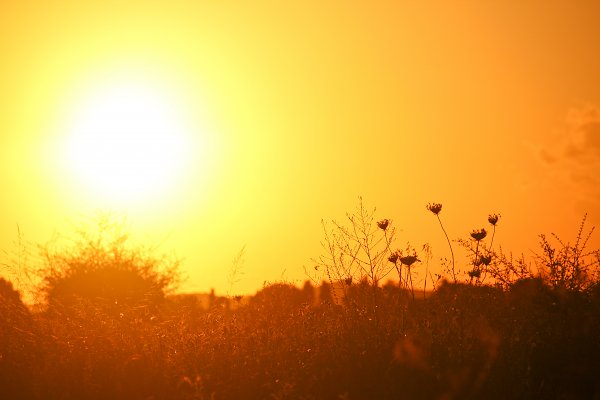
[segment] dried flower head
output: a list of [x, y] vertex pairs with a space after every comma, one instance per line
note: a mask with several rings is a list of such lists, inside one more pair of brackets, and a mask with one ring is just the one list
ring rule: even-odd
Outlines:
[[400, 262], [404, 265], [408, 266], [409, 267], [413, 264], [418, 261], [420, 261], [417, 257], [416, 255], [408, 255], [400, 258]]
[[477, 241], [480, 241], [484, 239], [487, 235], [487, 231], [483, 228], [479, 230], [473, 230], [470, 235], [471, 235], [471, 237]]
[[495, 226], [497, 223], [500, 217], [500, 214], [490, 214], [488, 217], [488, 221], [491, 225]]
[[397, 252], [393, 252], [388, 258], [388, 261], [395, 264], [398, 260], [399, 256]]
[[385, 231], [386, 230], [388, 226], [390, 221], [388, 219], [384, 219], [382, 220], [377, 222], [378, 227], [383, 230]]
[[441, 212], [442, 206], [442, 204], [438, 203], [430, 203], [425, 207], [434, 214], [437, 215]]
[[353, 280], [352, 277], [348, 277], [344, 279], [344, 283], [349, 286], [351, 285]]
[[492, 257], [493, 256], [489, 255], [483, 256], [482, 254], [479, 259], [480, 264], [487, 266], [491, 263]]
[[469, 270], [468, 275], [472, 278], [479, 278], [481, 275], [481, 270], [479, 269], [474, 269], [470, 271]]

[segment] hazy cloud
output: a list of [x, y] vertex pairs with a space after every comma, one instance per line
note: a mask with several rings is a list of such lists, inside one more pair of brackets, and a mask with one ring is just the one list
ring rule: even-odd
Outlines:
[[582, 202], [600, 207], [600, 107], [588, 104], [582, 107], [573, 109], [568, 112], [565, 122], [545, 143], [538, 143], [534, 148], [538, 159], [546, 170], [546, 175], [553, 186], [559, 185], [570, 192]]
[[557, 157], [550, 153], [545, 149], [543, 149], [543, 148], [539, 150], [539, 154], [543, 161], [549, 164], [553, 164], [557, 161]]
[[570, 157], [577, 158], [581, 157], [588, 158], [592, 160], [578, 160], [583, 162], [590, 161], [600, 161], [600, 109], [596, 106], [588, 105], [580, 109], [574, 109], [570, 111], [567, 120], [567, 146], [565, 150], [565, 156]]
[[581, 129], [585, 133], [586, 141], [587, 146], [592, 150], [596, 152], [600, 152], [600, 121], [593, 121], [582, 125]]
[[587, 105], [582, 108], [572, 109], [568, 114], [564, 125], [549, 143], [537, 147], [538, 156], [544, 164], [555, 167], [575, 169], [575, 176], [582, 176], [586, 170], [595, 177], [599, 173], [600, 161], [600, 108], [592, 105]]

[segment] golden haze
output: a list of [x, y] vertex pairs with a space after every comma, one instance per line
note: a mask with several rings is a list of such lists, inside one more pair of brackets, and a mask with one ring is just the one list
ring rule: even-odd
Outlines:
[[[343, 2], [279, 2], [111, 1], [94, 3], [69, 1], [4, 2], [0, 7], [0, 179], [3, 195], [0, 211], [0, 249], [13, 252], [18, 226], [30, 242], [46, 242], [56, 230], [67, 233], [84, 217], [106, 209], [127, 217], [136, 238], [155, 243], [182, 256], [188, 280], [183, 290], [224, 290], [232, 258], [246, 244], [245, 273], [235, 290], [253, 292], [266, 280], [304, 280], [303, 266], [320, 253], [321, 219], [340, 218], [356, 205], [359, 194], [401, 229], [399, 243], [432, 243], [435, 257], [448, 257], [444, 241], [424, 204], [431, 201], [442, 201], [449, 235], [455, 239], [485, 225], [488, 213], [502, 212], [497, 241], [507, 249], [527, 252], [537, 246], [536, 234], [551, 231], [573, 238], [580, 218], [588, 211], [591, 225], [600, 224], [599, 69], [600, 5], [596, 2], [504, 2], [492, 5], [437, 1], [434, 5], [384, 1], [354, 4]], [[64, 140], [81, 100], [122, 81], [134, 80], [159, 93], [179, 113], [187, 155], [182, 171], [173, 173], [158, 193], [151, 191], [130, 201], [106, 199], [65, 171]]]

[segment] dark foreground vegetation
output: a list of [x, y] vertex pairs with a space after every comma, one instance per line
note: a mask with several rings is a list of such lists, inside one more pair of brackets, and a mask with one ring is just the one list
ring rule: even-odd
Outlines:
[[65, 309], [30, 313], [7, 282], [2, 281], [0, 311], [0, 387], [2, 399], [251, 399], [281, 398], [306, 399], [454, 399], [470, 398], [493, 399], [526, 398], [594, 399], [600, 397], [600, 288], [588, 293], [553, 290], [537, 278], [516, 282], [509, 290], [444, 283], [429, 299], [413, 301], [406, 292], [390, 286], [372, 291], [371, 286], [355, 285], [346, 305], [333, 305], [327, 298], [314, 305], [313, 288], [308, 285], [301, 289], [281, 284], [266, 287], [243, 306], [200, 309], [194, 297], [181, 296], [164, 300], [155, 307], [107, 306], [82, 302]]
[[[573, 265], [559, 259], [553, 266], [556, 273], [520, 276], [485, 285], [472, 271], [456, 282], [440, 281], [433, 292], [416, 294], [408, 278], [384, 285], [373, 284], [368, 275], [358, 282], [352, 275], [343, 280], [316, 286], [308, 282], [301, 289], [284, 283], [269, 285], [250, 298], [221, 298], [212, 296], [207, 307], [200, 304], [197, 296], [169, 294], [176, 277], [174, 269], [122, 246], [120, 239], [108, 245], [88, 240], [71, 253], [47, 254], [39, 291], [44, 297], [43, 307], [27, 308], [9, 282], [0, 278], [0, 399], [452, 399], [600, 399], [600, 283], [592, 278], [575, 277], [586, 284], [573, 285]], [[406, 268], [418, 261], [404, 254], [401, 258]], [[390, 261], [396, 267], [394, 253], [387, 245]], [[388, 221], [378, 226], [387, 235]], [[502, 258], [493, 253], [499, 264]]]

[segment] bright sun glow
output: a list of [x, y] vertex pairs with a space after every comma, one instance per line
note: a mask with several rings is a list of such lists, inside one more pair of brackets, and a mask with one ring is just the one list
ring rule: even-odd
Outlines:
[[189, 146], [187, 142], [190, 133], [179, 113], [173, 100], [155, 88], [137, 83], [120, 83], [98, 90], [92, 94], [79, 105], [72, 124], [65, 150], [67, 166], [82, 183], [84, 187], [95, 195], [120, 204], [151, 198], [166, 190], [181, 178], [186, 160]]

